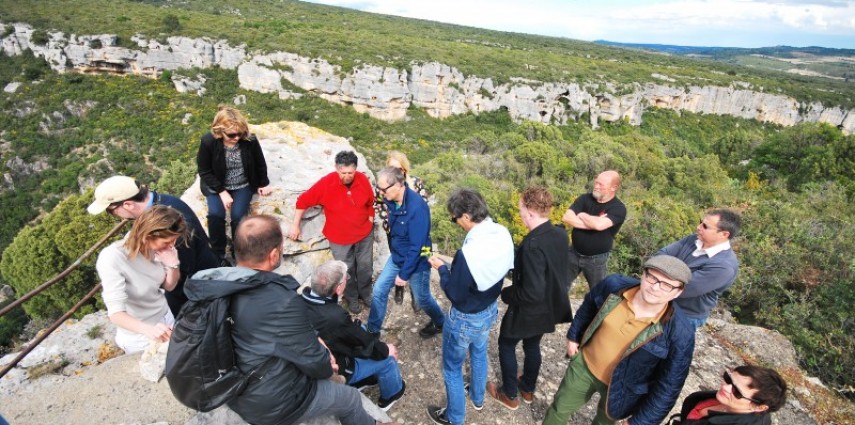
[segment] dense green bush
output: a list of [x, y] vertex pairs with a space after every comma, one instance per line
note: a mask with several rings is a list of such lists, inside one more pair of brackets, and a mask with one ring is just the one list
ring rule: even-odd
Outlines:
[[[117, 221], [105, 214], [97, 216], [89, 215], [84, 209], [92, 199], [91, 190], [84, 195], [74, 195], [67, 198], [35, 225], [25, 227], [5, 250], [0, 266], [3, 278], [22, 296], [51, 278], [71, 264], [90, 246], [106, 233]], [[22, 305], [29, 316], [41, 318], [56, 318], [63, 314], [81, 299], [97, 282], [93, 258], [89, 258], [60, 282]], [[95, 300], [81, 309], [79, 314], [92, 313]]]

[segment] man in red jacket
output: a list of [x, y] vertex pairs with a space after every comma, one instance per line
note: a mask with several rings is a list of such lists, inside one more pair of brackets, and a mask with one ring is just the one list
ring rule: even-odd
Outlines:
[[323, 208], [326, 220], [322, 233], [328, 240], [333, 257], [347, 264], [349, 277], [344, 296], [351, 313], [356, 314], [361, 312], [360, 298], [366, 306], [371, 302], [372, 296], [371, 282], [373, 265], [374, 190], [368, 178], [361, 172], [356, 171], [358, 158], [353, 151], [340, 151], [335, 158], [335, 171], [323, 177], [297, 199], [295, 215], [288, 237], [293, 240], [298, 240], [301, 236], [300, 222], [306, 209], [319, 205]]

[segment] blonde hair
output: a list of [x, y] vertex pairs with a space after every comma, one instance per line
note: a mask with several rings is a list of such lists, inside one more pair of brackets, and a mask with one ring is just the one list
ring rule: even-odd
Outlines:
[[128, 252], [128, 257], [132, 259], [141, 253], [147, 260], [152, 260], [152, 254], [148, 248], [147, 244], [152, 239], [160, 239], [178, 236], [186, 241], [187, 226], [183, 217], [176, 209], [162, 205], [156, 205], [145, 211], [135, 222], [124, 244], [124, 246]]
[[405, 154], [399, 151], [393, 150], [388, 153], [388, 156], [386, 161], [386, 165], [389, 166], [389, 162], [392, 160], [397, 160], [400, 164], [404, 175], [407, 176], [410, 170], [411, 165], [410, 162]]
[[240, 138], [245, 138], [249, 133], [247, 120], [244, 117], [239, 110], [224, 105], [220, 105], [211, 126], [211, 132], [216, 138], [221, 139], [223, 138], [227, 130], [236, 130], [241, 134]]

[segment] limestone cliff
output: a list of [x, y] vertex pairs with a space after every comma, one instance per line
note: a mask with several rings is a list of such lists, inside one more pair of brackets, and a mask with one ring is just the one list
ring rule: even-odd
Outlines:
[[[321, 59], [305, 57], [289, 52], [247, 52], [245, 46], [231, 47], [226, 41], [204, 38], [168, 37], [164, 43], [137, 35], [131, 39], [138, 47], [134, 49], [117, 46], [116, 35], [67, 35], [52, 31], [45, 46], [32, 43], [33, 27], [23, 23], [1, 24], [8, 35], [0, 40], [0, 50], [9, 55], [20, 55], [28, 51], [47, 60], [55, 71], [131, 73], [157, 76], [161, 71], [217, 66], [227, 69], [237, 69], [241, 87], [248, 90], [277, 94], [283, 99], [302, 95], [288, 86], [293, 86], [332, 102], [347, 105], [376, 118], [390, 121], [405, 119], [410, 106], [422, 107], [429, 115], [439, 118], [470, 112], [476, 113], [505, 109], [514, 120], [532, 120], [547, 123], [564, 123], [588, 114], [592, 126], [596, 127], [601, 120], [611, 122], [624, 119], [634, 125], [640, 125], [645, 108], [653, 107], [698, 113], [727, 115], [788, 126], [804, 122], [823, 122], [839, 127], [848, 135], [855, 131], [855, 111], [816, 102], [805, 103], [788, 96], [766, 93], [743, 82], [735, 81], [728, 87], [714, 86], [677, 87], [665, 84], [636, 84], [628, 94], [605, 81], [602, 85], [535, 81], [519, 77], [498, 86], [489, 78], [466, 76], [453, 67], [435, 62], [418, 63], [405, 70], [364, 64], [350, 71]], [[175, 76], [176, 89], [187, 90], [187, 77]], [[667, 83], [671, 78], [658, 74], [653, 76]], [[192, 90], [202, 95], [197, 83]]]

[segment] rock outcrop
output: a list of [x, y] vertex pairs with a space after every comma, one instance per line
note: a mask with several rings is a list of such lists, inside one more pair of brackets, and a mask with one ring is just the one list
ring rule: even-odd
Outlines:
[[[654, 107], [698, 113], [727, 115], [788, 126], [804, 122], [824, 122], [838, 127], [848, 134], [855, 132], [855, 111], [813, 102], [800, 102], [789, 96], [766, 93], [743, 81], [734, 81], [728, 86], [700, 86], [678, 87], [666, 84], [637, 84], [619, 89], [609, 81], [585, 84], [535, 81], [519, 77], [498, 86], [489, 78], [465, 75], [451, 66], [434, 62], [414, 64], [403, 70], [364, 64], [348, 71], [319, 58], [310, 58], [287, 52], [247, 52], [245, 46], [232, 47], [227, 41], [204, 38], [170, 37], [163, 43], [138, 35], [131, 38], [139, 49], [120, 47], [116, 35], [66, 35], [60, 32], [48, 32], [48, 41], [43, 46], [33, 42], [33, 27], [22, 23], [0, 24], [4, 28], [11, 24], [12, 30], [0, 42], [0, 50], [9, 55], [19, 55], [29, 51], [46, 60], [55, 71], [131, 73], [155, 76], [163, 70], [217, 67], [237, 70], [240, 86], [245, 89], [266, 93], [277, 93], [281, 99], [299, 98], [305, 92], [388, 121], [405, 119], [410, 106], [421, 107], [432, 117], [443, 118], [459, 114], [506, 110], [513, 119], [562, 124], [588, 114], [592, 126], [596, 127], [600, 121], [612, 122], [624, 119], [635, 126], [640, 124], [646, 108]], [[179, 91], [189, 90], [204, 95], [204, 81], [179, 78], [173, 80]], [[652, 74], [653, 78], [668, 83], [675, 79], [661, 74]]]
[[[159, 374], [158, 361], [140, 362], [141, 354], [115, 357], [112, 346], [115, 328], [102, 310], [78, 321], [67, 321], [0, 381], [0, 405], [6, 418], [16, 424], [164, 423], [194, 425], [211, 424], [244, 425], [240, 418], [224, 407], [208, 413], [197, 413], [179, 404], [173, 397], [165, 380], [150, 382], [145, 379]], [[299, 123], [281, 122], [250, 127], [259, 137], [276, 190], [271, 196], [253, 199], [252, 210], [279, 216], [284, 227], [290, 226], [295, 198], [319, 177], [333, 170], [333, 157], [339, 150], [352, 149], [346, 140]], [[699, 331], [691, 371], [680, 398], [700, 389], [711, 389], [717, 387], [722, 369], [745, 363], [743, 356], [788, 372], [799, 373], [793, 346], [779, 334], [762, 328], [738, 325], [727, 319], [716, 319]], [[402, 374], [408, 385], [407, 395], [389, 412], [394, 421], [409, 423], [429, 423], [424, 409], [427, 404], [441, 405], [445, 399], [441, 363], [441, 338], [422, 339], [416, 332], [430, 320], [424, 313], [413, 313], [408, 302], [401, 305], [390, 302], [383, 339], [398, 346]], [[568, 365], [564, 355], [567, 324], [561, 324], [554, 333], [545, 335], [542, 343], [543, 363], [533, 403], [511, 413], [490, 400], [480, 412], [469, 409], [466, 419], [473, 423], [540, 423]], [[329, 258], [328, 245], [322, 234], [323, 214], [316, 210], [306, 214], [303, 229], [304, 241], [286, 243], [286, 253], [280, 273], [291, 273], [304, 283], [314, 266]], [[816, 425], [805, 406], [810, 397], [821, 397], [820, 385], [796, 382], [785, 407], [773, 416], [775, 425]], [[388, 255], [384, 233], [378, 225], [375, 229], [375, 268], [379, 270]], [[492, 381], [499, 378], [496, 325], [492, 330], [488, 354]], [[204, 201], [195, 185], [182, 196], [204, 221]], [[595, 414], [596, 397], [569, 421], [573, 425], [589, 424]], [[389, 420], [371, 401], [379, 396], [377, 389], [368, 389], [363, 404], [375, 418]], [[441, 306], [448, 308], [434, 272], [431, 289]], [[0, 359], [0, 365], [9, 363], [14, 353]], [[360, 156], [359, 170], [370, 174]], [[312, 423], [316, 425], [332, 424], [328, 418]], [[572, 306], [577, 310], [582, 300], [575, 299]], [[364, 321], [369, 312], [363, 311], [359, 317]], [[505, 305], [500, 302], [500, 314], [504, 314]], [[853, 409], [848, 403], [842, 408]]]

